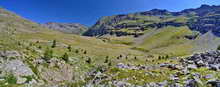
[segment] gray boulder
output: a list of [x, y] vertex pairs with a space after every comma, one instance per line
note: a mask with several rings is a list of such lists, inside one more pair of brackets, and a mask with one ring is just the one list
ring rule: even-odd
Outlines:
[[0, 51], [0, 57], [6, 57], [11, 58], [14, 57], [12, 58], [20, 57], [22, 55], [16, 51]]
[[34, 75], [33, 71], [26, 65], [21, 61], [19, 60], [12, 60], [8, 62], [3, 65], [3, 70], [7, 72], [11, 72], [13, 75], [18, 76], [29, 76]]

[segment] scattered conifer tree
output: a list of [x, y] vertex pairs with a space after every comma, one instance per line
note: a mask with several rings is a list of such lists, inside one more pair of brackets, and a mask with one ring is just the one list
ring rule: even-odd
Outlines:
[[19, 40], [18, 45], [21, 46], [21, 42]]
[[39, 49], [42, 49], [42, 46], [38, 46]]
[[108, 66], [112, 66], [111, 60], [108, 64]]
[[66, 62], [70, 61], [69, 60], [69, 56], [66, 52], [62, 57], [62, 59]]
[[158, 59], [161, 60], [161, 56], [158, 56]]
[[47, 48], [44, 54], [43, 60], [44, 59], [45, 61], [49, 61], [52, 57], [53, 59], [53, 51], [49, 48]]
[[137, 60], [137, 57], [135, 55], [134, 59]]
[[70, 53], [72, 50], [71, 44], [70, 46], [69, 44], [67, 48]]
[[107, 55], [104, 63], [108, 63], [109, 61], [108, 57], [109, 58]]
[[170, 58], [169, 57], [169, 55], [166, 55], [166, 59]]
[[122, 58], [124, 56], [121, 55], [118, 57]]
[[77, 53], [78, 55], [79, 51], [78, 48], [77, 50], [76, 48], [75, 53]]
[[87, 54], [87, 51], [85, 49], [84, 54]]
[[52, 46], [50, 47], [55, 48], [57, 43], [56, 40], [53, 40]]
[[120, 59], [120, 57], [117, 57], [117, 59]]

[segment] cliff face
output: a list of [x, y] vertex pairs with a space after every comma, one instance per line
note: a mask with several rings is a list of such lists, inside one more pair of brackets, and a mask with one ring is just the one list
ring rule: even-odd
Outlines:
[[125, 36], [130, 35], [139, 36], [143, 34], [145, 30], [146, 30], [154, 28], [158, 29], [169, 26], [179, 27], [184, 26], [188, 26], [191, 30], [196, 31], [198, 31], [203, 34], [209, 32], [207, 31], [212, 31], [214, 35], [219, 36], [220, 36], [219, 32], [219, 28], [220, 10], [220, 6], [216, 6], [202, 5], [201, 7], [194, 9], [188, 9], [178, 12], [170, 12], [166, 10], [155, 9], [148, 11], [144, 12], [140, 12], [129, 14], [118, 15], [105, 17], [101, 18], [97, 23], [86, 32], [83, 34], [86, 36], [101, 36], [107, 34], [121, 36]]
[[81, 24], [75, 23], [55, 23], [51, 22], [49, 23], [43, 24], [43, 26], [53, 30], [62, 31], [60, 32], [75, 34], [79, 34], [79, 35], [85, 32], [88, 28], [85, 26]]

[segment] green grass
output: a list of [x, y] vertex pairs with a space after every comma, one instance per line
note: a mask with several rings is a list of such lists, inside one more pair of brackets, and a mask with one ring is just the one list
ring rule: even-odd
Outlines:
[[185, 40], [184, 36], [190, 34], [192, 34], [192, 30], [191, 32], [187, 27], [168, 27], [161, 29], [154, 32], [158, 32], [156, 33], [155, 33], [143, 39], [143, 42], [137, 45], [139, 46], [136, 47], [151, 51], [152, 53], [163, 54], [170, 54], [176, 56], [181, 56], [187, 54], [189, 52], [190, 52], [191, 45], [187, 43], [191, 41], [186, 39]]

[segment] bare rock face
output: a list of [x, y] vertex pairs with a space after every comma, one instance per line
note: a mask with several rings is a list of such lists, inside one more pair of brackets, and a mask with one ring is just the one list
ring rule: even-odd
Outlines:
[[43, 24], [43, 26], [53, 30], [61, 31], [61, 32], [73, 34], [81, 34], [85, 32], [88, 28], [85, 26], [81, 24], [75, 23], [55, 23], [51, 22], [49, 23]]
[[19, 60], [13, 60], [11, 61], [10, 61], [3, 65], [3, 68], [5, 71], [13, 73], [15, 76], [29, 76], [34, 75], [33, 71], [26, 65], [21, 61]]

